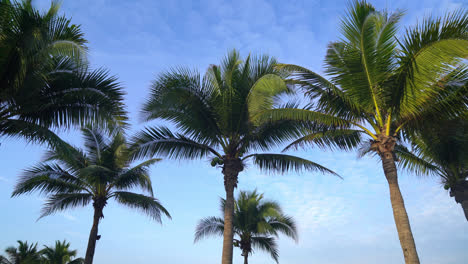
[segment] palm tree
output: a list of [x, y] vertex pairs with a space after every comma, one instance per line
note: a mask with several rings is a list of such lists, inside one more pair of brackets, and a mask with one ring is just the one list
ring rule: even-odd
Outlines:
[[41, 255], [37, 248], [37, 244], [30, 244], [26, 241], [17, 240], [18, 244], [19, 244], [17, 248], [13, 247], [9, 247], [4, 251], [7, 253], [8, 259], [0, 255], [0, 264], [36, 264], [40, 263], [41, 259]]
[[442, 120], [435, 126], [428, 125], [422, 131], [412, 134], [411, 139], [413, 151], [404, 156], [404, 165], [414, 172], [421, 174], [434, 174], [440, 177], [445, 189], [450, 191], [450, 196], [454, 198], [456, 202], [461, 204], [466, 218], [468, 221], [468, 124], [467, 113], [455, 119], [447, 120]]
[[311, 161], [297, 157], [283, 154], [255, 153], [257, 151], [267, 151], [294, 137], [300, 128], [290, 121], [259, 122], [253, 118], [257, 113], [272, 108], [276, 97], [288, 91], [287, 87], [280, 77], [280, 72], [274, 69], [275, 60], [266, 56], [253, 58], [249, 55], [243, 62], [237, 51], [232, 51], [222, 62], [222, 66], [211, 65], [202, 78], [198, 72], [183, 68], [178, 68], [161, 74], [153, 84], [151, 96], [142, 109], [146, 119], [151, 120], [159, 118], [174, 122], [180, 133], [174, 133], [165, 127], [149, 128], [135, 137], [134, 143], [140, 146], [136, 154], [137, 158], [158, 155], [179, 159], [199, 159], [209, 156], [213, 157], [211, 165], [220, 167], [224, 176], [224, 185], [226, 193], [226, 203], [224, 215], [224, 231], [222, 264], [232, 264], [233, 236], [234, 190], [237, 185], [239, 173], [244, 170], [247, 160], [253, 159], [253, 164], [264, 170], [280, 172], [305, 169], [333, 173], [332, 171]]
[[[263, 194], [259, 194], [255, 191], [251, 192], [247, 192], [241, 191], [238, 198], [235, 202], [234, 207], [233, 228], [235, 236], [233, 240], [234, 246], [239, 247], [243, 253], [240, 255], [244, 257], [244, 264], [248, 264], [248, 256], [252, 254], [254, 248], [265, 251], [278, 263], [279, 254], [277, 248], [276, 239], [280, 233], [290, 237], [297, 241], [297, 234], [296, 225], [292, 217], [283, 214], [282, 210], [278, 203], [271, 201], [267, 201], [263, 199]], [[209, 217], [201, 220], [196, 228], [195, 241], [196, 242], [205, 237], [210, 235], [223, 236], [224, 226], [224, 219], [216, 217]], [[224, 214], [225, 200], [221, 198], [221, 208]]]
[[[85, 259], [85, 264], [92, 264], [96, 243], [100, 237], [98, 233], [98, 223], [104, 217], [103, 210], [111, 198], [123, 205], [139, 210], [148, 215], [154, 220], [161, 222], [161, 213], [170, 218], [169, 212], [153, 196], [152, 184], [148, 172], [148, 167], [161, 159], [149, 159], [131, 168], [131, 153], [133, 149], [128, 146], [122, 131], [115, 132], [110, 139], [106, 138], [104, 133], [96, 129], [86, 128], [83, 131], [86, 152], [71, 146], [54, 149], [50, 150], [44, 163], [41, 163], [34, 167], [27, 169], [15, 187], [12, 196], [38, 191], [43, 194], [47, 195], [48, 199], [42, 211], [41, 218], [59, 211], [80, 206], [85, 206], [92, 202], [94, 210], [93, 224], [90, 233]], [[146, 195], [130, 192], [131, 188], [140, 188], [150, 195]]]
[[278, 66], [279, 69], [291, 71], [290, 82], [303, 88], [312, 103], [303, 109], [287, 107], [266, 111], [260, 115], [259, 120], [295, 120], [312, 121], [329, 126], [329, 130], [314, 129], [297, 138], [288, 148], [309, 145], [349, 150], [359, 146], [380, 156], [385, 176], [389, 185], [391, 202], [398, 234], [406, 263], [419, 263], [418, 256], [408, 217], [398, 183], [396, 163], [398, 159], [395, 147], [402, 143], [405, 135], [420, 128], [422, 123], [430, 125], [430, 121], [456, 115], [465, 109], [468, 102], [466, 85], [462, 85], [464, 67], [462, 59], [468, 56], [468, 14], [465, 10], [446, 15], [443, 19], [427, 18], [421, 25], [407, 29], [406, 34], [403, 38], [397, 39], [398, 23], [402, 12], [391, 13], [376, 11], [374, 7], [364, 1], [355, 1], [349, 9], [341, 24], [342, 40], [329, 44], [325, 62], [325, 73], [331, 78], [327, 79], [312, 71], [296, 65], [284, 64]]
[[111, 77], [105, 69], [91, 70], [86, 59], [86, 41], [79, 26], [71, 23], [70, 19], [58, 15], [59, 5], [53, 0], [50, 8], [47, 12], [42, 13], [34, 8], [30, 0], [18, 1], [0, 0], [0, 136], [20, 137], [41, 142], [48, 141], [52, 143], [60, 142], [59, 138], [48, 129], [57, 128], [65, 128], [90, 122], [97, 123], [122, 123], [125, 119], [125, 112], [123, 106], [123, 92], [115, 77]]
[[42, 264], [80, 264], [84, 263], [84, 258], [75, 258], [77, 254], [77, 250], [70, 250], [70, 244], [64, 240], [63, 242], [56, 240], [54, 248], [44, 245], [44, 249], [41, 250], [42, 258]]

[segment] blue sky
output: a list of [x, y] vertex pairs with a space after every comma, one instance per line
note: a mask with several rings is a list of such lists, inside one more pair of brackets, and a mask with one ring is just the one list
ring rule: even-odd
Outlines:
[[[203, 71], [211, 64], [217, 63], [231, 48], [238, 48], [244, 56], [249, 53], [267, 53], [276, 57], [282, 62], [299, 64], [320, 72], [327, 43], [339, 37], [338, 27], [340, 15], [345, 11], [346, 1], [223, 1], [219, 0], [193, 1], [171, 1], [63, 0], [62, 11], [76, 23], [81, 24], [90, 44], [90, 60], [95, 67], [105, 67], [118, 76], [127, 93], [126, 99], [132, 122], [132, 132], [145, 126], [139, 122], [139, 110], [149, 91], [149, 85], [158, 73], [174, 66], [189, 66]], [[259, 189], [268, 198], [278, 200], [288, 214], [294, 216], [299, 224], [300, 238], [297, 244], [284, 237], [280, 238], [280, 262], [284, 264], [381, 263], [404, 263], [393, 219], [388, 190], [381, 167], [377, 160], [369, 158], [357, 159], [355, 153], [330, 152], [308, 149], [296, 153], [333, 169], [345, 177], [343, 181], [330, 176], [313, 173], [278, 175], [267, 175], [251, 167], [240, 175], [239, 188], [245, 190]], [[165, 220], [161, 226], [145, 216], [111, 202], [105, 209], [94, 263], [155, 263], [192, 264], [219, 263], [222, 239], [212, 238], [193, 244], [194, 227], [200, 218], [219, 214], [219, 198], [225, 194], [220, 170], [210, 167], [207, 160], [189, 162], [164, 161], [154, 166], [151, 171], [155, 194], [172, 214], [173, 221]], [[0, 138], [0, 208], [2, 208], [0, 246], [2, 250], [19, 239], [49, 244], [58, 239], [66, 239], [84, 256], [92, 218], [91, 206], [85, 208], [61, 213], [36, 221], [44, 198], [36, 194], [11, 199], [10, 195], [14, 184], [23, 169], [34, 164], [41, 159], [44, 148], [24, 141]], [[468, 226], [461, 209], [442, 187], [436, 178], [421, 178], [402, 172], [400, 176], [401, 186], [422, 264], [463, 264], [468, 258]], [[439, 0], [399, 1], [371, 1], [378, 8], [407, 10], [401, 25], [410, 25], [430, 14], [437, 14], [468, 6], [466, 1]], [[257, 252], [252, 258], [251, 263], [261, 264], [274, 263], [268, 256]], [[66, 139], [78, 145], [82, 142], [78, 133], [63, 133]], [[43, 8], [50, 4], [49, 0], [36, 0], [37, 7]], [[241, 263], [240, 252], [235, 249], [235, 263]]]

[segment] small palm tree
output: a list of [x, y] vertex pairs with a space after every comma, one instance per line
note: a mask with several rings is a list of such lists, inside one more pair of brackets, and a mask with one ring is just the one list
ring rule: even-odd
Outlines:
[[[93, 223], [90, 234], [85, 259], [86, 264], [92, 264], [98, 234], [98, 223], [104, 217], [103, 210], [111, 198], [123, 205], [140, 210], [156, 221], [161, 222], [161, 213], [170, 218], [169, 212], [153, 196], [152, 184], [148, 172], [148, 167], [161, 159], [153, 159], [147, 160], [131, 168], [131, 153], [133, 149], [129, 147], [122, 132], [117, 132], [108, 140], [100, 130], [89, 128], [83, 129], [86, 152], [71, 146], [53, 149], [47, 154], [46, 161], [26, 170], [16, 186], [12, 196], [38, 191], [47, 195], [48, 199], [43, 208], [41, 218], [59, 211], [80, 206], [85, 206], [92, 203], [94, 210]], [[149, 196], [129, 191], [136, 186], [149, 194]]]
[[312, 71], [296, 65], [283, 64], [278, 67], [291, 72], [290, 82], [303, 88], [310, 99], [311, 105], [304, 109], [287, 107], [264, 112], [260, 119], [275, 120], [300, 120], [317, 122], [329, 126], [329, 130], [314, 129], [297, 138], [289, 147], [312, 145], [349, 150], [365, 144], [366, 152], [376, 153], [380, 157], [385, 175], [389, 185], [391, 202], [398, 234], [406, 263], [420, 263], [404, 202], [399, 188], [396, 164], [398, 159], [396, 146], [401, 145], [407, 134], [420, 128], [424, 124], [430, 124], [432, 120], [437, 120], [456, 115], [465, 110], [468, 103], [466, 80], [466, 66], [462, 59], [468, 57], [468, 13], [462, 10], [448, 15], [443, 19], [426, 19], [421, 25], [407, 30], [403, 38], [397, 39], [398, 23], [402, 12], [389, 13], [377, 11], [373, 6], [364, 1], [354, 1], [341, 24], [342, 40], [329, 45], [325, 61], [325, 72], [330, 76], [329, 80]]
[[253, 163], [262, 170], [281, 172], [305, 169], [333, 173], [325, 167], [311, 161], [290, 155], [266, 153], [256, 153], [260, 151], [267, 151], [295, 137], [300, 129], [294, 122], [286, 120], [271, 122], [260, 122], [254, 118], [259, 113], [273, 107], [276, 97], [289, 91], [287, 87], [280, 77], [281, 73], [273, 68], [277, 61], [266, 56], [254, 57], [248, 56], [243, 62], [237, 51], [232, 51], [222, 62], [222, 66], [211, 65], [203, 77], [195, 71], [180, 68], [161, 74], [153, 85], [151, 94], [143, 109], [146, 119], [151, 120], [160, 118], [174, 122], [180, 133], [173, 133], [167, 128], [149, 128], [135, 137], [134, 141], [139, 147], [135, 157], [150, 157], [157, 155], [180, 159], [199, 159], [209, 156], [213, 157], [211, 164], [222, 168], [226, 198], [224, 217], [224, 231], [222, 264], [231, 264], [233, 253], [233, 235], [234, 191], [237, 185], [239, 173], [243, 171], [248, 160], [253, 158]]
[[8, 257], [8, 259], [0, 255], [0, 264], [36, 264], [40, 263], [41, 259], [41, 255], [37, 248], [37, 244], [29, 244], [26, 240], [25, 242], [18, 240], [18, 244], [19, 244], [17, 248], [13, 247], [8, 247], [5, 251]]
[[70, 250], [70, 244], [64, 240], [63, 242], [57, 240], [55, 243], [55, 247], [49, 247], [45, 245], [44, 248], [40, 251], [42, 255], [42, 264], [80, 264], [84, 263], [84, 258], [75, 258], [77, 254], [77, 250]]
[[59, 142], [59, 138], [48, 129], [60, 127], [65, 128], [90, 122], [107, 124], [113, 122], [123, 123], [126, 115], [123, 106], [123, 92], [115, 77], [109, 76], [108, 72], [102, 69], [90, 70], [86, 57], [86, 41], [79, 26], [71, 23], [70, 19], [58, 15], [59, 5], [53, 0], [49, 10], [43, 13], [34, 8], [30, 0], [18, 1], [0, 0], [0, 136], [21, 137], [31, 140], [42, 142], [46, 141], [50, 143]]
[[[282, 210], [278, 203], [271, 201], [267, 201], [263, 199], [263, 194], [259, 194], [255, 191], [251, 192], [247, 192], [241, 191], [238, 198], [235, 203], [235, 207], [233, 221], [233, 226], [235, 237], [233, 241], [235, 247], [239, 247], [242, 252], [241, 256], [244, 256], [244, 264], [248, 264], [248, 256], [252, 254], [254, 248], [267, 252], [278, 263], [279, 254], [276, 241], [280, 233], [292, 238], [297, 241], [297, 234], [296, 225], [292, 217], [283, 214]], [[222, 236], [224, 231], [224, 219], [216, 217], [209, 217], [201, 220], [196, 228], [195, 238], [195, 242], [207, 236], [213, 235], [218, 236]], [[222, 212], [224, 214], [225, 200], [221, 198], [221, 206]]]

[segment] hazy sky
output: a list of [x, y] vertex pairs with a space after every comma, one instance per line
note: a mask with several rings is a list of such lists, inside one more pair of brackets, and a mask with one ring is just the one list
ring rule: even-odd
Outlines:
[[[127, 93], [126, 100], [134, 131], [142, 128], [138, 112], [148, 93], [150, 83], [158, 73], [173, 66], [190, 66], [205, 72], [209, 64], [216, 64], [231, 48], [238, 48], [244, 56], [249, 53], [267, 53], [276, 57], [282, 62], [299, 64], [320, 72], [327, 43], [339, 38], [338, 26], [340, 17], [345, 11], [346, 1], [225, 1], [219, 0], [195, 1], [171, 1], [63, 0], [62, 11], [83, 27], [90, 45], [90, 59], [94, 66], [106, 68], [119, 77]], [[387, 185], [380, 165], [377, 160], [369, 158], [357, 159], [356, 153], [326, 152], [310, 149], [296, 153], [333, 169], [344, 177], [343, 181], [331, 176], [314, 173], [279, 175], [266, 175], [251, 166], [239, 175], [239, 188], [243, 190], [257, 189], [270, 199], [278, 200], [288, 214], [294, 216], [299, 224], [300, 240], [297, 244], [284, 237], [280, 239], [280, 263], [285, 264], [379, 263], [384, 264], [403, 263], [403, 257], [394, 224]], [[206, 160], [188, 162], [164, 161], [152, 167], [151, 174], [156, 196], [171, 213], [174, 220], [164, 219], [161, 226], [144, 215], [110, 202], [104, 210], [105, 217], [100, 224], [101, 237], [96, 248], [95, 263], [134, 263], [203, 264], [220, 262], [222, 238], [210, 238], [193, 245], [194, 228], [200, 218], [219, 214], [219, 197], [224, 196], [223, 180], [220, 169], [212, 168]], [[63, 212], [37, 221], [44, 198], [36, 194], [10, 199], [13, 185], [23, 169], [40, 161], [44, 148], [19, 140], [7, 140], [3, 138], [0, 142], [0, 206], [2, 213], [0, 220], [0, 250], [15, 244], [18, 239], [48, 244], [65, 239], [84, 256], [92, 219], [92, 207]], [[467, 264], [468, 226], [461, 209], [434, 178], [421, 178], [402, 172], [399, 177], [421, 262], [427, 264]], [[394, 1], [372, 1], [379, 8], [407, 10], [401, 26], [414, 24], [428, 14], [441, 15], [444, 11], [467, 7], [467, 1], [433, 0], [411, 1], [398, 0]], [[250, 263], [261, 264], [274, 263], [268, 256], [256, 251]], [[79, 134], [71, 132], [63, 136], [78, 146], [81, 141]], [[49, 4], [49, 0], [35, 0], [41, 9]], [[235, 249], [234, 263], [241, 263], [240, 251]]]

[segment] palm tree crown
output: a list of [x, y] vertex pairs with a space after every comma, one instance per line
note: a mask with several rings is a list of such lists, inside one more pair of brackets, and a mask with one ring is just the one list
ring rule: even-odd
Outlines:
[[4, 251], [7, 253], [8, 259], [0, 255], [0, 264], [35, 264], [40, 263], [41, 259], [41, 255], [37, 248], [37, 244], [29, 244], [26, 240], [25, 242], [18, 240], [18, 244], [19, 244], [17, 248], [13, 247], [9, 247]]
[[34, 8], [30, 0], [25, 0], [20, 2], [4, 0], [0, 2], [0, 120], [0, 136], [21, 136], [31, 140], [37, 140], [41, 142], [48, 140], [60, 141], [48, 128], [67, 127], [88, 122], [101, 123], [122, 123], [125, 119], [125, 113], [123, 105], [123, 92], [115, 77], [109, 76], [108, 72], [102, 69], [91, 70], [86, 59], [86, 41], [79, 26], [71, 23], [70, 19], [58, 15], [59, 5], [53, 0], [50, 8], [47, 12], [42, 13]]
[[70, 243], [65, 241], [61, 242], [62, 241], [55, 241], [55, 247], [44, 246], [44, 249], [41, 250], [42, 255], [42, 259], [43, 264], [82, 264], [85, 259], [79, 258], [75, 258], [77, 254], [77, 250], [70, 250]]
[[[43, 194], [47, 195], [48, 199], [42, 211], [41, 217], [70, 208], [87, 205], [92, 202], [95, 211], [93, 228], [87, 250], [92, 250], [94, 255], [94, 245], [97, 239], [97, 226], [100, 219], [104, 217], [103, 209], [111, 198], [123, 205], [140, 210], [156, 221], [161, 222], [161, 213], [170, 218], [169, 212], [153, 196], [153, 191], [150, 178], [148, 174], [148, 167], [160, 159], [150, 159], [132, 167], [131, 151], [133, 151], [128, 145], [122, 132], [118, 130], [109, 141], [101, 131], [86, 127], [83, 131], [86, 152], [71, 146], [54, 149], [48, 152], [45, 162], [26, 170], [16, 186], [12, 196], [38, 191]], [[149, 195], [139, 194], [129, 191], [134, 188], [140, 188]], [[87, 261], [91, 258], [86, 252]], [[90, 243], [93, 247], [89, 248]]]
[[[283, 214], [282, 210], [278, 203], [265, 200], [262, 194], [258, 194], [256, 191], [250, 192], [241, 191], [238, 198], [235, 202], [235, 206], [233, 222], [235, 237], [233, 241], [235, 246], [240, 248], [244, 257], [244, 263], [247, 263], [248, 256], [252, 254], [254, 248], [267, 252], [278, 264], [279, 254], [276, 241], [280, 233], [292, 238], [297, 241], [297, 236], [296, 224], [292, 218]], [[205, 237], [211, 235], [222, 236], [224, 229], [224, 219], [216, 217], [209, 217], [201, 220], [196, 228], [195, 241], [196, 242]], [[222, 213], [224, 213], [225, 200], [221, 198], [221, 205]]]

